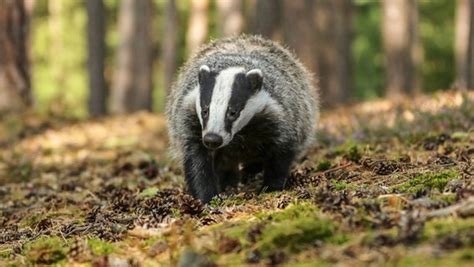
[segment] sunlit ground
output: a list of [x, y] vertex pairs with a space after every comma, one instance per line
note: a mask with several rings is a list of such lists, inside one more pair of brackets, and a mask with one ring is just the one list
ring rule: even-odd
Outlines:
[[389, 261], [404, 266], [422, 265], [469, 266], [474, 258], [474, 183], [474, 93], [447, 92], [413, 99], [384, 100], [364, 103], [323, 113], [319, 127], [318, 140], [305, 161], [296, 166], [289, 181], [288, 190], [277, 193], [256, 195], [258, 180], [242, 186], [239, 192], [228, 192], [207, 207], [183, 193], [183, 178], [177, 164], [171, 161], [166, 153], [167, 139], [165, 118], [161, 115], [145, 113], [86, 121], [79, 121], [29, 114], [3, 116], [0, 126], [0, 263], [51, 263], [70, 264], [115, 262], [125, 264], [172, 264], [189, 261], [242, 264], [307, 263], [354, 265], [379, 264]]

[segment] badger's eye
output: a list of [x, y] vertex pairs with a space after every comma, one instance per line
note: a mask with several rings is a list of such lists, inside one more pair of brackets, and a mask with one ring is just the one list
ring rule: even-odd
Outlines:
[[203, 107], [202, 112], [201, 110], [202, 116], [206, 117], [208, 115], [209, 109], [207, 106], [205, 107]]
[[229, 120], [233, 120], [237, 119], [238, 113], [236, 110], [229, 108], [227, 112], [227, 116]]

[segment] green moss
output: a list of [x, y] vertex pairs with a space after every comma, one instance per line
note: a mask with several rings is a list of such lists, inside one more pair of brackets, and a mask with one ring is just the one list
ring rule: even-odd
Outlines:
[[431, 199], [437, 201], [441, 201], [445, 202], [449, 204], [454, 204], [456, 201], [456, 194], [454, 193], [450, 193], [452, 194], [438, 194], [431, 196]]
[[455, 133], [451, 134], [451, 138], [456, 139], [462, 140], [466, 140], [469, 139], [470, 135], [470, 133], [466, 132], [453, 132]]
[[51, 264], [56, 263], [66, 258], [67, 249], [68, 245], [64, 240], [58, 237], [41, 237], [36, 240], [32, 242], [25, 245], [24, 254], [28, 260], [34, 263], [41, 264]]
[[314, 242], [318, 240], [333, 242], [338, 243], [348, 241], [345, 237], [336, 233], [336, 225], [330, 220], [319, 213], [314, 205], [307, 203], [303, 203], [296, 205], [292, 205], [283, 211], [271, 213], [267, 217], [268, 224], [264, 228], [260, 237], [256, 245], [257, 249], [264, 255], [268, 254], [277, 249], [284, 250], [291, 253], [300, 251]]
[[141, 192], [138, 194], [137, 198], [139, 199], [143, 199], [150, 198], [156, 195], [159, 190], [157, 187], [150, 187], [145, 189]]
[[349, 160], [354, 162], [358, 162], [361, 158], [362, 156], [359, 149], [357, 145], [354, 144], [349, 147], [349, 148], [346, 155]]
[[351, 189], [355, 189], [355, 186], [351, 184], [349, 184], [343, 181], [338, 181], [340, 182], [334, 182], [335, 189], [339, 191], [342, 190]]
[[[20, 227], [29, 227], [34, 228], [38, 225], [37, 224], [46, 219], [50, 219], [60, 217], [68, 217], [68, 218], [72, 217], [77, 214], [78, 210], [77, 210], [73, 207], [68, 207], [68, 209], [66, 210], [56, 211], [45, 213], [44, 210], [41, 214], [41, 212], [33, 214], [29, 216], [25, 216], [19, 223]], [[78, 224], [79, 223], [83, 222], [82, 219], [77, 219], [75, 220]]]
[[334, 266], [334, 263], [327, 262], [322, 260], [318, 260], [318, 261], [305, 262], [301, 263], [293, 263], [291, 262], [284, 265], [282, 266], [291, 267], [327, 267]]
[[87, 243], [90, 248], [94, 254], [99, 256], [102, 255], [107, 255], [117, 251], [117, 249], [114, 245], [109, 242], [104, 241], [97, 238], [92, 238], [87, 240]]
[[319, 162], [316, 168], [316, 171], [325, 171], [329, 169], [330, 169], [331, 165], [331, 162], [326, 160], [322, 160], [324, 161]]
[[21, 228], [22, 227], [32, 227], [46, 217], [45, 215], [40, 213], [41, 214], [32, 214], [31, 216], [27, 216], [22, 219], [19, 224]]
[[361, 147], [352, 140], [347, 140], [346, 142], [340, 145], [335, 148], [334, 152], [339, 155], [342, 155], [347, 159], [354, 162], [358, 162], [362, 158]]
[[142, 241], [141, 242], [141, 243], [143, 247], [147, 248], [151, 246], [157, 242], [157, 241], [162, 240], [163, 240], [163, 238], [159, 236], [154, 236], [150, 237]]
[[472, 266], [472, 259], [474, 258], [474, 254], [471, 248], [467, 248], [460, 250], [451, 252], [447, 254], [443, 254], [443, 257], [435, 257], [424, 255], [413, 255], [407, 256], [397, 261], [390, 262], [388, 266], [413, 267], [431, 266], [436, 267], [463, 267]]
[[335, 230], [335, 226], [330, 221], [314, 217], [304, 217], [293, 220], [290, 220], [278, 223], [273, 223], [264, 228], [261, 239], [258, 243], [257, 246], [264, 255], [269, 253], [278, 249], [285, 249], [291, 252], [295, 252], [299, 251], [316, 240], [327, 240], [332, 236]]
[[11, 162], [7, 162], [6, 167], [6, 173], [7, 181], [12, 182], [26, 182], [30, 180], [33, 174], [34, 170], [33, 160], [27, 157], [20, 155], [14, 154]]
[[208, 205], [212, 208], [218, 208], [223, 202], [221, 198], [215, 197], [212, 199], [211, 200]]
[[242, 246], [247, 247], [250, 243], [248, 239], [247, 240], [247, 235], [251, 228], [255, 225], [255, 221], [250, 220], [252, 219], [246, 218], [248, 219], [243, 219], [236, 222], [228, 223], [228, 222], [212, 226], [209, 229], [213, 232], [219, 232], [223, 235], [230, 238], [238, 239]]
[[228, 206], [226, 207], [233, 206], [238, 206], [243, 205], [249, 202], [248, 201], [248, 200], [243, 197], [239, 196], [234, 196], [223, 200], [221, 204], [221, 206]]
[[180, 209], [176, 208], [171, 208], [171, 210], [172, 216], [177, 218], [181, 216], [181, 212]]
[[[426, 239], [431, 239], [436, 240], [451, 234], [460, 233], [466, 233], [474, 231], [474, 218], [470, 218], [464, 219], [459, 218], [447, 217], [448, 218], [443, 218], [430, 221], [425, 224], [423, 236]], [[469, 240], [464, 240], [467, 242]]]
[[233, 224], [227, 227], [224, 232], [225, 234], [225, 236], [232, 238], [239, 238], [239, 239], [246, 236], [246, 232], [247, 233], [250, 226], [248, 223], [236, 223], [238, 224]]
[[303, 217], [313, 216], [317, 211], [316, 207], [310, 203], [306, 202], [301, 202], [301, 203], [289, 205], [287, 208], [281, 211], [273, 212], [268, 213], [268, 212], [261, 213], [256, 215], [258, 219], [259, 218], [266, 220], [270, 220], [273, 222], [279, 222], [296, 219]]
[[472, 262], [474, 261], [474, 250], [473, 250], [469, 248], [467, 249], [465, 249], [458, 252], [459, 256], [459, 258], [461, 261], [465, 261]]
[[[211, 232], [219, 232], [225, 236], [239, 239], [242, 249], [241, 253], [239, 253], [240, 261], [245, 261], [244, 257], [249, 253], [249, 250], [258, 250], [263, 256], [267, 256], [277, 249], [285, 251], [287, 253], [296, 253], [312, 245], [315, 241], [319, 240], [336, 244], [342, 244], [348, 240], [347, 236], [336, 232], [337, 226], [330, 219], [321, 214], [315, 206], [308, 202], [292, 203], [284, 210], [273, 212], [262, 212], [248, 218], [243, 218], [236, 222], [229, 223], [229, 222], [218, 225], [213, 225], [207, 229]], [[249, 233], [258, 224], [262, 225], [261, 234], [256, 236], [256, 241], [254, 244], [248, 239]]]
[[[214, 263], [215, 263], [215, 266], [248, 266], [245, 262], [245, 258], [243, 258], [241, 254], [235, 253], [228, 253], [226, 254], [212, 254], [208, 256], [209, 260]], [[213, 266], [212, 263], [211, 266]]]
[[0, 251], [0, 259], [5, 259], [9, 258], [12, 254], [12, 251], [10, 250], [3, 250], [5, 251]]
[[453, 170], [447, 170], [442, 172], [432, 173], [434, 172], [421, 174], [413, 178], [408, 181], [396, 186], [392, 187], [392, 191], [397, 192], [412, 193], [416, 193], [422, 190], [427, 189], [437, 189], [442, 191], [446, 185], [450, 180], [456, 179], [460, 176], [458, 172]]

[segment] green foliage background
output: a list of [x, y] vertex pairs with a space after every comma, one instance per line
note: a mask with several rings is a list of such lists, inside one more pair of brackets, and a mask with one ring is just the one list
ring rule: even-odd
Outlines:
[[[65, 114], [77, 117], [87, 116], [86, 106], [87, 98], [86, 26], [87, 18], [84, 1], [55, 1], [54, 5], [59, 5], [61, 11], [57, 14], [48, 14], [48, 0], [37, 0], [32, 20], [32, 71], [33, 87], [38, 109], [42, 112], [49, 112]], [[454, 31], [454, 11], [455, 2], [450, 0], [438, 0], [434, 1], [419, 1], [419, 29], [423, 50], [423, 63], [420, 70], [423, 90], [429, 92], [450, 87], [454, 78], [454, 57], [453, 53]], [[364, 100], [382, 97], [384, 85], [384, 61], [381, 34], [381, 5], [380, 1], [355, 0], [353, 23], [353, 68], [355, 88], [353, 94], [355, 100]], [[154, 102], [155, 111], [162, 112], [164, 107], [165, 92], [163, 85], [160, 61], [160, 45], [163, 35], [165, 0], [155, 0], [155, 52]], [[105, 0], [107, 12], [106, 59], [106, 78], [110, 86], [115, 60], [115, 49], [118, 43], [117, 22], [120, 1]], [[179, 15], [179, 66], [183, 63], [186, 57], [185, 45], [185, 32], [189, 10], [188, 1], [178, 1]], [[219, 38], [217, 15], [214, 0], [212, 2], [209, 20], [209, 38]], [[250, 33], [253, 29], [247, 29]]]

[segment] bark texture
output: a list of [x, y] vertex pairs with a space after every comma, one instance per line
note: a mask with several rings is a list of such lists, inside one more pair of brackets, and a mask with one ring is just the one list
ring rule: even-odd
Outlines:
[[152, 110], [152, 64], [153, 60], [152, 37], [152, 24], [153, 4], [151, 0], [122, 0], [120, 5], [119, 24], [119, 45], [117, 53], [117, 64], [113, 79], [112, 92], [112, 111], [115, 113], [126, 113], [141, 110]]
[[243, 7], [243, 0], [220, 0], [216, 2], [218, 11], [219, 23], [219, 30], [222, 36], [226, 37], [239, 35], [241, 33], [244, 26]]
[[316, 33], [315, 27], [313, 19], [315, 2], [310, 0], [296, 0], [294, 1], [283, 1], [282, 9], [283, 23], [282, 27], [283, 31], [283, 37], [284, 43], [294, 50], [300, 59], [305, 65], [307, 67], [314, 72], [317, 72], [318, 60], [317, 54]]
[[176, 0], [168, 0], [166, 7], [165, 14], [165, 30], [164, 28], [166, 38], [163, 39], [163, 46], [162, 50], [164, 77], [164, 84], [168, 96], [168, 94], [176, 72], [177, 66], [177, 58], [178, 36], [178, 15], [177, 11]]
[[255, 27], [253, 32], [257, 34], [261, 35], [269, 39], [276, 40], [282, 40], [282, 33], [281, 29], [282, 25], [282, 16], [283, 0], [256, 0], [255, 17]]
[[29, 49], [28, 50], [29, 36], [29, 17], [23, 1], [15, 0], [2, 0], [0, 3], [0, 112], [9, 111], [18, 111], [32, 105], [32, 100], [30, 74]]
[[186, 36], [186, 45], [188, 54], [194, 53], [198, 48], [201, 45], [207, 40], [208, 36], [208, 18], [209, 4], [209, 0], [190, 0], [190, 15], [188, 29]]
[[474, 0], [457, 0], [456, 17], [455, 53], [456, 67], [456, 87], [463, 89], [467, 89], [474, 90], [474, 13]]
[[89, 84], [89, 92], [88, 107], [89, 115], [94, 117], [101, 116], [106, 114], [106, 104], [107, 94], [106, 83], [104, 75], [105, 43], [104, 44], [105, 30], [105, 14], [104, 5], [102, 0], [86, 0], [86, 6], [88, 18], [87, 28], [88, 46], [88, 62]]
[[389, 1], [383, 1], [383, 23], [382, 27], [386, 72], [386, 95], [390, 97], [398, 96], [404, 94], [412, 94], [417, 92], [420, 87], [420, 82], [418, 72], [418, 66], [420, 62], [420, 47], [417, 27], [418, 19], [418, 12], [416, 0], [391, 0]]
[[296, 53], [302, 61], [316, 76], [315, 82], [317, 82], [321, 91], [321, 102], [323, 106], [329, 107], [345, 102], [350, 98], [352, 89], [351, 61], [352, 21], [351, 23], [352, 4], [350, 0], [340, 0], [336, 1], [322, 0], [318, 1], [306, 0], [294, 0], [292, 1], [283, 1], [283, 38], [286, 44], [290, 46]]
[[316, 32], [315, 50], [317, 51], [317, 65], [315, 68], [318, 74], [321, 91], [321, 98], [323, 106], [334, 106], [346, 102], [350, 99], [352, 90], [352, 83], [351, 60], [352, 54], [351, 50], [352, 36], [352, 4], [351, 0], [339, 0], [335, 1], [323, 0], [315, 2], [314, 11], [314, 16]]

